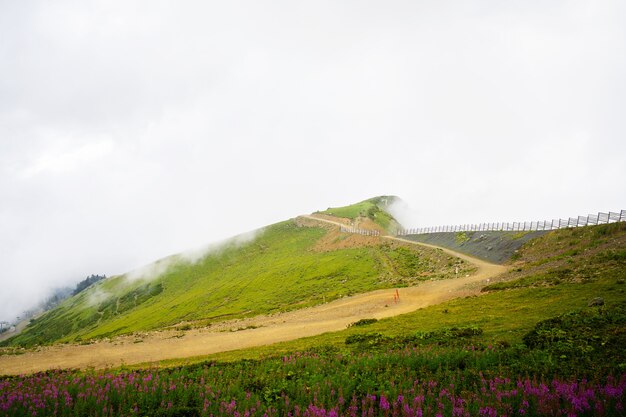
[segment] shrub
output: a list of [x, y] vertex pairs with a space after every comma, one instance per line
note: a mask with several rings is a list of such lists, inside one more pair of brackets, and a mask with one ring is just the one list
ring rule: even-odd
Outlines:
[[534, 349], [544, 350], [560, 360], [563, 366], [581, 368], [599, 363], [617, 369], [624, 366], [622, 352], [623, 348], [626, 344], [626, 303], [617, 306], [601, 307], [595, 307], [574, 311], [541, 321], [529, 332], [523, 336], [523, 341], [529, 348]]
[[370, 318], [366, 319], [361, 319], [355, 322], [350, 324], [348, 327], [354, 327], [365, 326], [377, 322], [378, 320], [374, 318]]

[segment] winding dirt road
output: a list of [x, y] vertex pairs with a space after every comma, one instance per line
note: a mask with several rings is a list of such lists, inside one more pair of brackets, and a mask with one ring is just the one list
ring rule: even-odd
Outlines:
[[[227, 322], [208, 328], [191, 330], [184, 333], [176, 331], [156, 332], [138, 336], [127, 336], [87, 345], [57, 345], [18, 355], [0, 355], [0, 374], [21, 374], [59, 368], [104, 368], [122, 365], [196, 356], [275, 343], [344, 329], [347, 325], [363, 318], [375, 318], [380, 319], [410, 312], [454, 298], [477, 294], [489, 279], [506, 272], [507, 267], [490, 263], [446, 249], [389, 236], [383, 238], [440, 249], [449, 254], [460, 258], [476, 266], [476, 272], [470, 276], [453, 279], [425, 282], [417, 286], [399, 289], [400, 302], [394, 303], [394, 289], [380, 290], [348, 297], [318, 306], [270, 316], [258, 316], [253, 318]], [[338, 225], [342, 224], [331, 220], [302, 215], [307, 219]]]

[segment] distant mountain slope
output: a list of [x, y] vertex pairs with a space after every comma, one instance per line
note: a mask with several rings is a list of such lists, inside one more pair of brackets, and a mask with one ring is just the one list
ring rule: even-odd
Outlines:
[[402, 236], [403, 239], [424, 243], [447, 248], [494, 263], [503, 264], [510, 260], [524, 244], [532, 240], [545, 235], [549, 231], [516, 232], [508, 231], [470, 231], [466, 232], [448, 232], [419, 234]]
[[336, 227], [306, 224], [295, 219], [267, 227], [249, 241], [232, 240], [193, 261], [180, 254], [158, 261], [144, 270], [103, 280], [76, 295], [34, 321], [19, 335], [3, 344], [28, 346], [59, 341], [77, 341], [175, 326], [181, 327], [206, 325], [216, 321], [306, 307], [348, 295], [388, 287], [409, 285], [420, 280], [452, 277], [457, 264], [466, 272], [468, 265], [439, 251], [415, 248], [387, 242], [377, 237], [356, 236], [339, 234]]

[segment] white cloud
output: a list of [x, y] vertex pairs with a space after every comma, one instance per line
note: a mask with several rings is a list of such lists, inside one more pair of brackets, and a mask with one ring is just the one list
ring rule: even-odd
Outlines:
[[623, 110], [626, 106], [626, 3], [573, 1], [507, 3], [476, 0], [455, 2], [267, 2], [221, 3], [165, 1], [151, 4], [135, 1], [122, 3], [95, 1], [0, 2], [0, 279], [0, 320], [52, 287], [80, 280], [93, 273], [121, 274], [158, 259], [304, 213], [390, 193], [404, 198], [415, 213], [415, 226], [486, 221], [521, 220], [625, 208], [626, 146]]

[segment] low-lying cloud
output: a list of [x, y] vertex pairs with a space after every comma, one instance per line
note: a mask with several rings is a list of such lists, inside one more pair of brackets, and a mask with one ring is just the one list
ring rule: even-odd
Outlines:
[[385, 210], [395, 218], [400, 224], [404, 228], [408, 228], [417, 227], [419, 224], [420, 216], [417, 210], [410, 207], [408, 203], [400, 198], [396, 197], [390, 204], [385, 207]]
[[108, 299], [111, 295], [110, 293], [104, 290], [100, 286], [96, 286], [93, 290], [89, 292], [86, 300], [87, 306], [96, 306], [100, 304], [104, 301]]
[[129, 272], [124, 275], [128, 281], [147, 280], [152, 280], [161, 276], [167, 272], [170, 268], [181, 262], [195, 264], [210, 255], [216, 255], [225, 250], [244, 246], [261, 236], [265, 229], [261, 228], [248, 232], [217, 242], [212, 243], [198, 248], [185, 251], [179, 254], [167, 257]]

